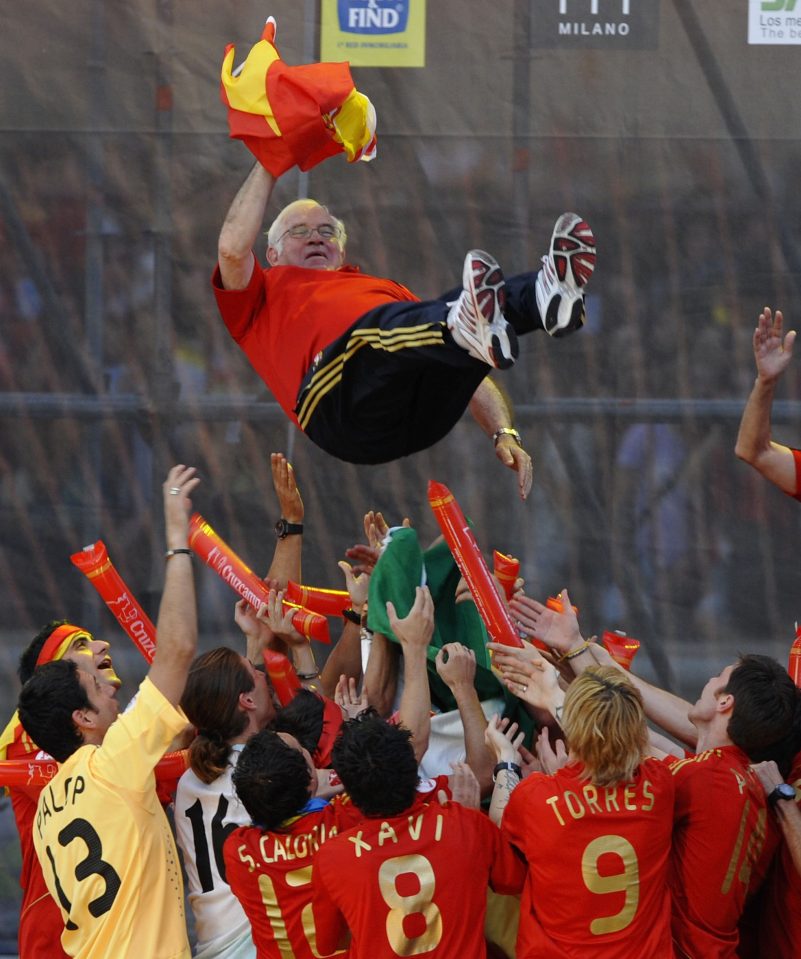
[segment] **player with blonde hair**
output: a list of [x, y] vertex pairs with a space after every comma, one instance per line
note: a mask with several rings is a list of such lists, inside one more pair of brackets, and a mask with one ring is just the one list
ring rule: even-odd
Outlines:
[[[571, 684], [556, 714], [568, 739], [566, 763], [552, 775], [532, 773], [523, 782], [514, 740], [497, 719], [489, 726], [488, 739], [497, 752], [495, 793], [511, 792], [502, 816], [501, 831], [528, 863], [529, 879], [523, 892], [516, 954], [519, 959], [558, 959], [591, 956], [595, 959], [643, 959], [673, 955], [670, 926], [670, 898], [667, 881], [673, 822], [675, 786], [668, 765], [647, 755], [647, 728], [641, 696], [625, 674], [607, 666], [586, 671]], [[557, 690], [555, 668], [543, 660], [532, 681]]]

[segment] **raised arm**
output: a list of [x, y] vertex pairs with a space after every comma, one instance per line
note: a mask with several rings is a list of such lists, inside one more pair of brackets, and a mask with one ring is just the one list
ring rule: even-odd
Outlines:
[[430, 715], [431, 705], [427, 671], [427, 650], [434, 630], [434, 602], [427, 587], [416, 587], [414, 604], [406, 617], [400, 620], [391, 601], [386, 604], [391, 629], [400, 642], [403, 653], [403, 668], [404, 686], [399, 707], [398, 721], [413, 733], [412, 743], [418, 764], [427, 750], [430, 733]]
[[789, 494], [796, 493], [796, 474], [794, 456], [789, 448], [773, 441], [771, 437], [771, 412], [776, 385], [791, 361], [796, 334], [793, 330], [782, 336], [783, 318], [781, 311], [777, 311], [774, 318], [769, 307], [765, 307], [759, 316], [753, 339], [753, 345], [757, 376], [742, 416], [735, 451], [738, 457], [751, 465], [767, 479]]
[[[774, 800], [771, 804], [774, 810], [786, 844], [790, 853], [796, 872], [801, 876], [801, 811], [798, 804], [799, 798], [796, 792], [796, 799], [784, 799]], [[751, 766], [758, 777], [767, 797], [771, 796], [777, 786], [785, 782], [774, 761], [767, 761]]]
[[505, 465], [518, 473], [518, 488], [521, 499], [525, 500], [531, 488], [533, 476], [532, 460], [520, 443], [519, 436], [516, 432], [497, 432], [501, 430], [513, 431], [512, 413], [508, 400], [490, 377], [486, 377], [478, 387], [469, 403], [469, 411], [483, 431], [494, 440], [496, 457]]
[[235, 290], [247, 288], [255, 263], [253, 247], [263, 223], [265, 212], [276, 181], [260, 164], [256, 163], [229, 208], [218, 239], [218, 263], [224, 289]]
[[383, 634], [374, 632], [369, 643], [369, 651], [365, 668], [363, 686], [368, 702], [383, 718], [390, 717], [396, 699], [399, 665], [401, 657], [399, 646]]
[[492, 788], [493, 755], [485, 743], [486, 719], [475, 688], [476, 661], [474, 651], [457, 642], [445, 644], [440, 650], [435, 661], [437, 672], [450, 689], [455, 699], [462, 723], [464, 733], [466, 761], [477, 778], [482, 796], [489, 795]]
[[164, 586], [156, 625], [157, 641], [156, 651], [148, 676], [168, 701], [177, 706], [183, 693], [189, 668], [197, 648], [197, 618], [191, 553], [188, 548], [188, 520], [191, 509], [190, 494], [199, 482], [193, 467], [178, 465], [170, 470], [163, 486], [163, 491], [167, 555]]
[[322, 691], [328, 696], [333, 697], [342, 674], [358, 683], [362, 673], [361, 650], [361, 622], [367, 598], [370, 577], [368, 573], [355, 574], [349, 563], [341, 560], [338, 565], [344, 574], [350, 602], [350, 618], [346, 618], [339, 639], [329, 653], [321, 674]]
[[[289, 525], [303, 527], [305, 511], [293, 468], [284, 455], [280, 453], [271, 453], [271, 467], [273, 483], [280, 510], [280, 518], [286, 520]], [[288, 580], [301, 583], [301, 560], [303, 537], [302, 531], [288, 533], [278, 538], [270, 568], [265, 579], [276, 580], [280, 589], [286, 590]]]
[[495, 764], [505, 764], [498, 771], [495, 777], [491, 801], [488, 813], [490, 819], [499, 827], [511, 793], [521, 780], [522, 776], [520, 747], [525, 734], [518, 732], [517, 723], [510, 724], [508, 719], [503, 719], [498, 715], [494, 715], [485, 729], [486, 746], [493, 751]]

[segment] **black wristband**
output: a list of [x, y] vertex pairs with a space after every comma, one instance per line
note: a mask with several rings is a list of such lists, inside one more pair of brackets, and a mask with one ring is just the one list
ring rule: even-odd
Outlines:
[[771, 807], [775, 807], [779, 802], [790, 801], [795, 801], [796, 795], [795, 789], [792, 785], [785, 782], [781, 782], [775, 786], [771, 793], [768, 794], [767, 799], [768, 803]]
[[291, 523], [282, 517], [275, 525], [275, 531], [278, 539], [282, 540], [291, 535], [301, 535], [304, 531], [303, 523]]
[[501, 761], [494, 766], [493, 773], [493, 782], [495, 782], [497, 776], [501, 771], [506, 770], [515, 774], [518, 779], [522, 780], [522, 768], [517, 764], [510, 761]]
[[342, 615], [344, 619], [356, 625], [361, 626], [362, 616], [352, 608], [342, 609]]
[[165, 558], [170, 559], [172, 556], [180, 554], [193, 555], [193, 551], [189, 548], [177, 548], [173, 549], [170, 549], [165, 552]]

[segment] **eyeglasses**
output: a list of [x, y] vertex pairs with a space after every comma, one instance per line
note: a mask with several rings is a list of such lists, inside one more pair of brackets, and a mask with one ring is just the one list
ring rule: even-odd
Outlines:
[[333, 241], [339, 239], [341, 234], [339, 228], [332, 224], [323, 224], [319, 226], [310, 226], [306, 224], [300, 224], [290, 228], [283, 233], [276, 242], [279, 243], [284, 237], [289, 236], [294, 239], [308, 239], [315, 231], [323, 241]]

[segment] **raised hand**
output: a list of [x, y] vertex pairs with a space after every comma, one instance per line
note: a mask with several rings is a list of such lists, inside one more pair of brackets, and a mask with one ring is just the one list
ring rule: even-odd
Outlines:
[[291, 465], [282, 453], [271, 453], [271, 466], [273, 482], [276, 495], [278, 499], [282, 517], [291, 523], [298, 524], [303, 522], [304, 516], [304, 508], [300, 493], [296, 483], [294, 471]]
[[393, 603], [389, 600], [386, 605], [390, 628], [402, 645], [422, 646], [427, 647], [433, 634], [434, 624], [434, 604], [429, 589], [425, 587], [416, 587], [414, 604], [406, 617], [402, 619], [398, 617]]
[[510, 602], [510, 610], [512, 615], [527, 634], [535, 637], [559, 653], [563, 655], [581, 643], [582, 639], [576, 614], [572, 607], [567, 590], [563, 589], [560, 596], [563, 607], [561, 613], [553, 610], [533, 599], [521, 594], [516, 594]]
[[766, 382], [773, 382], [781, 376], [791, 361], [797, 332], [791, 330], [783, 338], [783, 313], [777, 310], [774, 317], [770, 308], [766, 306], [759, 315], [753, 338], [754, 355], [759, 378]]
[[485, 743], [494, 754], [497, 762], [512, 762], [521, 766], [521, 754], [520, 750], [524, 737], [524, 733], [519, 731], [518, 723], [513, 723], [507, 718], [502, 718], [497, 713], [489, 720], [485, 732]]
[[344, 711], [348, 719], [352, 719], [368, 708], [369, 703], [367, 699], [366, 690], [363, 689], [360, 696], [357, 692], [357, 685], [355, 679], [342, 674], [337, 683], [334, 693], [334, 700]]

